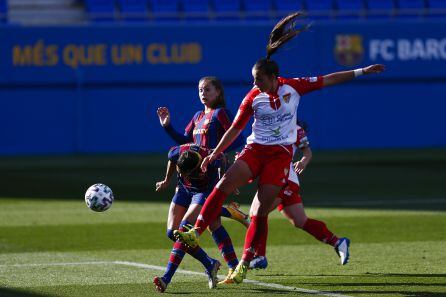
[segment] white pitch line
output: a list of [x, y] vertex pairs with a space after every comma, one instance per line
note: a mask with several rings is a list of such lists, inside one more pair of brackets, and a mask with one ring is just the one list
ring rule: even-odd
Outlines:
[[[254, 280], [246, 279], [245, 278], [244, 282], [249, 283], [260, 286], [273, 288], [290, 291], [299, 292], [310, 294], [326, 296], [335, 297], [350, 297], [352, 296], [345, 295], [329, 292], [314, 290], [305, 289], [296, 287], [288, 286], [272, 283], [266, 283]], [[141, 263], [122, 261], [115, 261], [116, 264], [118, 264], [136, 267], [147, 269], [150, 269], [164, 271], [165, 267], [150, 265]], [[179, 269], [178, 268], [177, 272], [185, 274], [194, 275], [203, 275], [203, 273], [185, 270]], [[224, 278], [226, 276], [219, 275], [220, 278]]]
[[[50, 266], [68, 266], [91, 265], [101, 265], [105, 264], [120, 265], [135, 267], [151, 270], [165, 271], [165, 267], [152, 265], [141, 263], [125, 261], [91, 261], [89, 262], [78, 262], [44, 263], [15, 264], [9, 265], [0, 265], [0, 267], [27, 267]], [[306, 289], [297, 287], [287, 286], [282, 285], [273, 283], [266, 283], [254, 280], [246, 279], [245, 278], [244, 282], [259, 286], [274, 288], [282, 290], [305, 293], [309, 294], [325, 296], [334, 297], [351, 297], [351, 296], [334, 293], [330, 292], [314, 290]], [[176, 272], [189, 275], [199, 275], [201, 276], [205, 273], [200, 272], [178, 269]], [[219, 275], [220, 278], [224, 278], [226, 276]]]

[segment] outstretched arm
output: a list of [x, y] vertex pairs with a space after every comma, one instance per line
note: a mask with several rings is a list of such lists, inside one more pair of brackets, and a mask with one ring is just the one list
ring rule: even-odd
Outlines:
[[354, 70], [337, 72], [333, 73], [323, 76], [323, 87], [330, 86], [340, 84], [351, 80], [358, 76], [372, 74], [376, 73], [377, 74], [382, 72], [385, 70], [385, 66], [381, 64], [376, 64]]
[[176, 131], [171, 124], [171, 118], [170, 113], [167, 107], [159, 107], [157, 110], [157, 114], [159, 118], [161, 126], [164, 128], [167, 133], [176, 143], [180, 145], [185, 143], [192, 142], [193, 139], [192, 139], [191, 135], [186, 132], [184, 135]]
[[297, 174], [301, 174], [303, 172], [310, 161], [312, 157], [312, 152], [310, 147], [309, 146], [305, 146], [302, 150], [302, 158], [298, 161], [294, 163], [294, 169]]
[[224, 151], [238, 136], [241, 132], [243, 130], [239, 129], [238, 129], [233, 126], [231, 126], [226, 132], [212, 153], [204, 159], [201, 165], [201, 168], [203, 172], [207, 172], [207, 166], [209, 163], [214, 161], [218, 155]]
[[166, 175], [164, 180], [156, 183], [156, 192], [163, 190], [168, 187], [170, 181], [172, 176], [175, 171], [175, 164], [171, 161], [169, 159], [167, 166]]

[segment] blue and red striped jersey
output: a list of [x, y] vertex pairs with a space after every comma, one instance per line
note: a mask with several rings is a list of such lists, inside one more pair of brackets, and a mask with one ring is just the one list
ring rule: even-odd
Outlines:
[[[196, 113], [186, 127], [184, 135], [181, 134], [175, 131], [171, 125], [170, 125], [165, 128], [168, 134], [179, 144], [184, 144], [190, 142], [192, 142], [206, 148], [215, 148], [226, 131], [231, 126], [233, 117], [229, 110], [225, 108], [218, 108], [206, 114], [203, 110]], [[240, 134], [238, 138], [225, 150], [230, 151], [242, 146], [244, 142], [242, 134]]]
[[[209, 164], [206, 173], [203, 173], [200, 168], [200, 166], [190, 174], [187, 176], [183, 176], [178, 173], [178, 182], [182, 184], [185, 188], [192, 192], [198, 193], [199, 192], [209, 191], [213, 189], [219, 179], [218, 170], [220, 168], [224, 168], [225, 164], [223, 154], [213, 162]], [[206, 157], [211, 153], [211, 149], [205, 148], [192, 143], [182, 145], [173, 147], [169, 150], [168, 159], [176, 165], [179, 157], [184, 151], [190, 150], [199, 153], [202, 159]]]

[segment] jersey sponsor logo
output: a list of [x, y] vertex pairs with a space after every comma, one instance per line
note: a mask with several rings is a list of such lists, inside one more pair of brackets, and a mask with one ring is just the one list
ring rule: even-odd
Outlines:
[[280, 127], [279, 127], [275, 129], [270, 129], [271, 133], [272, 131], [272, 136], [275, 137], [280, 137]]
[[275, 122], [274, 116], [267, 114], [265, 115], [261, 115], [259, 119], [261, 122], [263, 124], [268, 126], [274, 124]]
[[285, 140], [289, 137], [286, 135], [285, 136], [281, 136], [277, 137], [273, 136], [267, 137], [261, 137], [261, 141], [264, 142], [275, 142], [283, 140]]
[[207, 131], [207, 129], [194, 129], [193, 134], [194, 135], [201, 134], [205, 134]]
[[282, 115], [281, 114], [274, 116], [270, 114], [261, 115], [259, 118], [259, 120], [262, 124], [266, 126], [270, 126], [275, 124], [290, 120], [292, 119], [294, 115], [288, 112]]
[[283, 95], [283, 99], [285, 103], [289, 103], [291, 96], [291, 95], [292, 94], [288, 93]]
[[362, 36], [358, 34], [352, 34], [348, 35], [344, 34], [340, 34], [335, 37], [336, 42], [334, 50], [335, 57], [337, 62], [341, 65], [346, 66], [351, 66], [358, 65], [362, 61], [364, 54], [364, 49], [362, 43]]

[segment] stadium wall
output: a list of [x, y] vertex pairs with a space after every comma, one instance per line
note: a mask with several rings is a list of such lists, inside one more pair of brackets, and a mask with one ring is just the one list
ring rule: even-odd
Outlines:
[[[200, 77], [213, 74], [223, 80], [229, 108], [235, 113], [239, 103], [252, 84], [250, 69], [257, 59], [263, 56], [268, 34], [273, 23], [254, 24], [196, 25], [124, 25], [103, 24], [75, 27], [27, 27], [5, 26], [0, 29], [0, 155], [27, 154], [123, 152], [162, 152], [173, 144], [160, 127], [156, 113], [157, 106], [167, 106], [171, 110], [173, 125], [181, 131], [195, 112], [201, 107], [197, 94], [197, 83]], [[446, 108], [446, 26], [441, 22], [386, 22], [367, 22], [319, 23], [293, 41], [274, 57], [280, 63], [282, 76], [311, 76], [355, 68], [374, 63], [385, 63], [388, 69], [383, 75], [360, 78], [351, 83], [319, 91], [304, 97], [299, 108], [299, 116], [310, 124], [310, 135], [313, 147], [322, 149], [446, 147], [446, 137], [443, 113]]]

